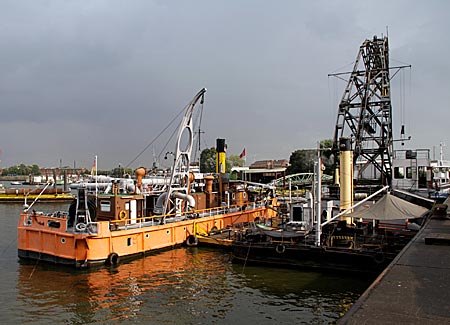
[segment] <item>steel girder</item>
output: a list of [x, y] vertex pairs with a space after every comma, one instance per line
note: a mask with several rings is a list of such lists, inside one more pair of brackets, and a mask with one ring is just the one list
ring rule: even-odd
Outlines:
[[363, 167], [359, 171], [359, 178], [366, 167], [373, 165], [380, 172], [383, 184], [390, 185], [392, 177], [392, 163], [393, 143], [391, 94], [390, 85], [388, 37], [379, 38], [375, 37], [371, 40], [365, 40], [360, 47], [357, 57], [339, 106], [333, 141], [333, 147], [335, 155], [335, 161], [339, 150], [339, 140], [342, 136], [351, 138], [354, 154], [354, 162], [361, 162]]

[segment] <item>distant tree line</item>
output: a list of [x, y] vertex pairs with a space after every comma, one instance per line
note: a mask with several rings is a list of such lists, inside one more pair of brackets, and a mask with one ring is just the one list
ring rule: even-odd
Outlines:
[[4, 176], [14, 176], [18, 175], [22, 176], [23, 175], [27, 175], [25, 176], [32, 174], [38, 176], [36, 175], [41, 175], [40, 168], [39, 166], [35, 164], [31, 165], [19, 164], [21, 165], [17, 165], [6, 168], [1, 169], [1, 175]]
[[[29, 165], [21, 164], [16, 166], [6, 167], [1, 169], [1, 176], [25, 176], [32, 175], [37, 176], [41, 175], [41, 168], [37, 164]], [[117, 167], [111, 170], [98, 170], [97, 173], [99, 175], [108, 175], [114, 177], [122, 177], [125, 175], [133, 175], [133, 169], [121, 167]], [[92, 170], [84, 168], [82, 174], [91, 174]], [[69, 169], [71, 167], [65, 166], [59, 169]]]

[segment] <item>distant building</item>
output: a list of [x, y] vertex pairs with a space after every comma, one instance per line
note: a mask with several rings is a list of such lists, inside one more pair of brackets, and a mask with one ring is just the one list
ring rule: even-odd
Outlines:
[[250, 165], [249, 168], [252, 169], [266, 169], [283, 168], [287, 168], [289, 165], [289, 161], [285, 159], [281, 159], [283, 160], [265, 160], [257, 161]]
[[232, 173], [236, 173], [239, 179], [245, 180], [251, 182], [262, 183], [266, 184], [271, 182], [273, 180], [284, 176], [286, 169], [289, 165], [288, 160], [283, 159], [281, 160], [267, 160], [257, 161], [252, 164], [248, 167], [233, 167], [231, 170]]
[[82, 175], [88, 173], [88, 169], [84, 168], [72, 169], [74, 168], [62, 168], [64, 169], [56, 168], [40, 168], [41, 176], [30, 175], [29, 183], [45, 183], [49, 181], [60, 183], [64, 182], [64, 174], [67, 178], [67, 182], [70, 183], [77, 181], [81, 179]]

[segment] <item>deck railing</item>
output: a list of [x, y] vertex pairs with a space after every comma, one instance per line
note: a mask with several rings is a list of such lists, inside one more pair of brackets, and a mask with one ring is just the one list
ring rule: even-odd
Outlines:
[[147, 226], [158, 225], [179, 221], [216, 216], [227, 213], [232, 213], [247, 210], [252, 210], [264, 207], [265, 205], [265, 201], [259, 201], [243, 205], [236, 205], [210, 208], [179, 213], [163, 215], [155, 215], [137, 218], [121, 220], [118, 219], [110, 221], [110, 230], [119, 230], [135, 228], [141, 228]]

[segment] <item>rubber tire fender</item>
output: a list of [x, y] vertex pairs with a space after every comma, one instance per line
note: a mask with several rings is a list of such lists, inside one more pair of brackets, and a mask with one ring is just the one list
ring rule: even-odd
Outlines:
[[285, 245], [281, 244], [278, 244], [275, 249], [277, 253], [282, 254], [284, 253], [286, 249]]
[[116, 253], [110, 253], [105, 262], [106, 265], [111, 266], [115, 266], [119, 264], [119, 259], [120, 261], [119, 255]]
[[198, 237], [194, 235], [189, 235], [186, 240], [186, 245], [190, 247], [197, 246], [198, 244]]
[[378, 264], [382, 264], [384, 262], [385, 258], [384, 253], [382, 252], [377, 252], [374, 256], [373, 258], [375, 263]]

